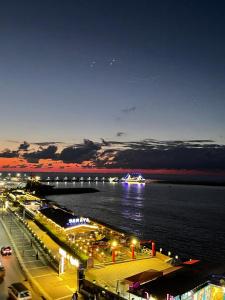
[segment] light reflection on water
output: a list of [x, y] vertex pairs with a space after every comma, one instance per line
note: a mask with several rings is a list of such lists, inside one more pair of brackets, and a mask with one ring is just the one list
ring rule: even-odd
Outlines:
[[[122, 215], [123, 215], [125, 219], [131, 219], [140, 223], [143, 219], [143, 215], [142, 211], [143, 207], [143, 197], [141, 196], [143, 192], [145, 185], [138, 183], [131, 183], [133, 184], [127, 183], [122, 183], [123, 192], [122, 205], [121, 209], [122, 211]], [[136, 233], [140, 234], [138, 231]]]

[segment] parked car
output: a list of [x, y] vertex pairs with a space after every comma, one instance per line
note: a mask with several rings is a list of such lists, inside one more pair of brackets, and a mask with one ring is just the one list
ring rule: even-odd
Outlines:
[[5, 274], [5, 269], [0, 259], [0, 280], [1, 282], [4, 278]]
[[1, 255], [3, 256], [7, 256], [8, 254], [8, 256], [12, 254], [12, 250], [10, 246], [4, 246], [6, 247], [2, 247], [1, 250]]
[[31, 294], [31, 293], [26, 287], [23, 283], [18, 282], [16, 283], [12, 283], [8, 288], [8, 294], [10, 299], [23, 300], [28, 300], [32, 299]]

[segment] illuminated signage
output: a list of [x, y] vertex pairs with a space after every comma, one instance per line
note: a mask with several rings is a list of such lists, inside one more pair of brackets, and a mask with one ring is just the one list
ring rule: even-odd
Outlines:
[[73, 218], [69, 219], [69, 225], [80, 224], [90, 223], [90, 222], [89, 218], [79, 217], [81, 218]]
[[62, 265], [61, 269], [61, 273], [65, 272], [64, 271], [64, 259], [67, 259], [70, 263], [72, 265], [76, 267], [79, 267], [79, 260], [75, 258], [66, 252], [64, 249], [60, 248], [59, 249], [59, 253], [61, 256], [61, 265]]
[[65, 258], [66, 258], [66, 253], [67, 255], [66, 251], [61, 248], [59, 248], [59, 254]]
[[79, 260], [71, 256], [70, 255], [70, 260], [69, 258], [71, 265], [72, 265], [76, 267], [79, 267]]

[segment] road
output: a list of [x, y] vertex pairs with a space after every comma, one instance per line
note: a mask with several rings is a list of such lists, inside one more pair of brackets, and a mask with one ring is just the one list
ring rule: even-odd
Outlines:
[[[40, 300], [42, 298], [34, 292], [30, 286], [30, 285], [23, 274], [17, 259], [15, 255], [13, 253], [11, 256], [3, 257], [1, 257], [1, 260], [5, 268], [6, 272], [5, 278], [4, 279], [0, 284], [0, 299], [3, 300], [8, 299], [8, 294], [7, 289], [10, 284], [14, 282], [23, 282], [28, 288], [31, 291], [32, 295], [32, 299], [36, 300]], [[5, 246], [11, 245], [10, 241], [2, 225], [1, 220], [0, 223], [0, 247]], [[1, 219], [2, 217], [2, 213], [0, 217]]]

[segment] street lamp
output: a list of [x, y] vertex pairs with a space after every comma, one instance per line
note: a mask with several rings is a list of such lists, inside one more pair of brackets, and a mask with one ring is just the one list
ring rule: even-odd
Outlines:
[[135, 250], [134, 252], [135, 248], [136, 243], [137, 245], [137, 240], [135, 239], [133, 239], [131, 243], [132, 255], [132, 259], [135, 259]]
[[156, 255], [155, 242], [153, 241], [151, 242], [152, 248], [152, 253], [151, 251], [153, 257], [154, 256]]
[[115, 249], [117, 245], [117, 241], [114, 240], [112, 243], [112, 262], [115, 262], [116, 258], [116, 254]]

